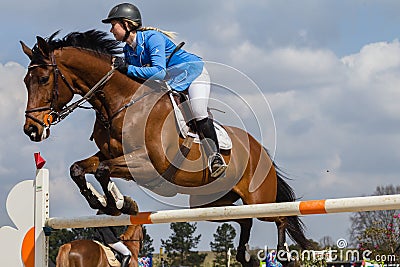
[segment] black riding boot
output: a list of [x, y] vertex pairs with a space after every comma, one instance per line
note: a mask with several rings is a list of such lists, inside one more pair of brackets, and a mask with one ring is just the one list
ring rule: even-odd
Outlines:
[[208, 118], [206, 118], [195, 122], [200, 133], [199, 134], [205, 152], [208, 158], [208, 166], [211, 173], [211, 177], [216, 178], [220, 177], [226, 170], [227, 166], [223, 158], [219, 152], [219, 146], [217, 136], [212, 120]]
[[121, 262], [121, 267], [128, 267], [131, 256], [132, 255], [124, 255], [123, 257], [122, 255]]

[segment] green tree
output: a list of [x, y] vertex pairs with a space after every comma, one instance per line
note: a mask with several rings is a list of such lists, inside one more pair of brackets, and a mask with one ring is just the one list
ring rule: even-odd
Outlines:
[[162, 246], [166, 251], [168, 260], [171, 266], [181, 265], [186, 266], [200, 266], [204, 261], [206, 254], [201, 254], [197, 251], [192, 251], [195, 247], [196, 249], [202, 235], [193, 236], [197, 228], [197, 223], [192, 224], [183, 222], [181, 223], [171, 223], [170, 228], [172, 231], [172, 233], [168, 240], [161, 240]]
[[216, 253], [216, 263], [220, 264], [222, 266], [227, 266], [228, 260], [228, 251], [230, 248], [233, 255], [233, 251], [234, 245], [234, 238], [236, 237], [236, 233], [235, 229], [230, 225], [232, 224], [224, 223], [221, 225], [217, 227], [216, 233], [213, 234], [214, 238], [214, 242], [210, 242], [210, 246], [212, 251]]
[[73, 232], [69, 229], [62, 229], [60, 230], [52, 231], [50, 236], [49, 239], [49, 257], [51, 261], [55, 262], [59, 247], [64, 244], [74, 240], [75, 236]]
[[141, 257], [145, 257], [148, 255], [154, 253], [153, 240], [147, 232], [147, 230], [145, 226], [142, 227], [143, 231], [143, 240], [139, 256]]
[[[374, 255], [392, 255], [399, 252], [395, 250], [397, 249], [400, 242], [400, 210], [383, 210], [379, 211], [357, 212], [352, 214], [350, 218], [352, 222], [350, 230], [351, 239], [352, 243], [358, 247], [361, 251], [368, 250], [372, 251], [372, 254], [370, 258], [374, 258]], [[400, 186], [387, 185], [389, 186], [378, 186], [373, 194], [374, 195], [379, 195], [400, 194]]]

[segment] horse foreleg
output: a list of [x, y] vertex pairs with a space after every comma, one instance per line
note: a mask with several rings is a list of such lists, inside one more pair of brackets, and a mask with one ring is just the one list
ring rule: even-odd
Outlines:
[[94, 173], [98, 167], [101, 157], [101, 153], [99, 152], [94, 155], [84, 160], [79, 161], [72, 164], [70, 168], [70, 175], [72, 179], [77, 185], [81, 193], [85, 198], [89, 204], [90, 207], [94, 209], [100, 209], [105, 207], [106, 203], [105, 198], [96, 191], [91, 184], [86, 181], [85, 174], [89, 173], [94, 174]]
[[114, 215], [118, 215], [120, 213], [128, 214], [132, 215], [136, 215], [138, 211], [138, 207], [135, 201], [134, 201], [128, 196], [123, 196], [117, 187], [115, 183], [110, 180], [110, 177], [115, 177], [128, 179], [132, 179], [131, 175], [124, 156], [123, 156], [107, 160], [100, 162], [97, 169], [95, 173], [95, 177], [99, 182], [105, 194], [107, 201], [107, 207], [102, 209], [105, 213]]

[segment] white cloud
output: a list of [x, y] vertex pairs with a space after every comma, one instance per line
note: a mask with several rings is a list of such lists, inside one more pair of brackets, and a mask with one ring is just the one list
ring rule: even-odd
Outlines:
[[1, 108], [0, 119], [4, 122], [13, 118], [20, 118], [24, 113], [24, 106], [26, 103], [26, 91], [24, 88], [23, 78], [25, 74], [26, 69], [19, 64], [14, 62], [9, 62], [4, 65], [0, 63], [0, 75], [1, 79], [0, 88], [0, 104]]
[[[400, 158], [395, 145], [400, 142], [398, 135], [400, 118], [398, 101], [400, 97], [400, 81], [398, 74], [400, 68], [399, 51], [399, 43], [396, 39], [394, 42], [369, 44], [362, 48], [360, 52], [341, 59], [328, 52], [297, 49], [288, 53], [283, 53], [286, 49], [272, 55], [276, 55], [275, 62], [282, 62], [281, 71], [275, 73], [276, 77], [285, 78], [286, 70], [295, 77], [303, 77], [295, 82], [299, 88], [304, 88], [308, 90], [293, 90], [267, 94], [276, 120], [278, 144], [277, 153], [279, 159], [286, 163], [286, 168], [294, 167], [292, 173], [299, 175], [299, 180], [312, 176], [315, 189], [329, 190], [329, 186], [335, 184], [346, 189], [334, 192], [350, 195], [355, 192], [372, 192], [377, 173], [385, 172], [386, 179], [380, 181], [387, 184], [396, 182], [395, 178], [399, 170], [397, 162]], [[301, 193], [304, 189], [308, 196], [315, 193], [301, 185], [295, 189]], [[357, 190], [350, 185], [356, 180], [365, 181], [357, 185]], [[316, 85], [314, 76], [324, 77]], [[317, 68], [320, 62], [324, 62], [325, 68]], [[329, 176], [324, 172], [330, 170]]]
[[363, 47], [359, 53], [343, 57], [342, 62], [348, 67], [349, 85], [355, 90], [360, 91], [360, 94], [365, 94], [378, 111], [385, 113], [385, 115], [397, 119], [400, 113], [400, 106], [397, 104], [400, 97], [400, 92], [399, 87], [400, 83], [400, 79], [398, 74], [400, 70], [400, 44], [397, 39], [392, 42], [381, 42], [367, 45]]
[[343, 57], [341, 61], [357, 74], [365, 78], [370, 78], [370, 79], [376, 75], [380, 75], [385, 72], [389, 71], [393, 68], [398, 68], [400, 63], [400, 45], [397, 39], [392, 42], [382, 42], [370, 44], [363, 47], [359, 53]]

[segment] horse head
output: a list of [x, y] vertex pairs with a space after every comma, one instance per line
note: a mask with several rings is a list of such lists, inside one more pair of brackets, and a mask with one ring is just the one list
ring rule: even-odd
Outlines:
[[[29, 57], [31, 61], [28, 67], [28, 71], [24, 79], [25, 84], [28, 92], [28, 100], [25, 114], [26, 118], [24, 126], [24, 132], [29, 136], [32, 141], [40, 142], [49, 137], [50, 133], [50, 126], [55, 118], [54, 115], [64, 107], [73, 97], [74, 93], [65, 78], [60, 72], [56, 63], [55, 51], [50, 46], [46, 40], [37, 36], [37, 44], [31, 49], [21, 41], [22, 51]], [[60, 76], [65, 83], [59, 83]]]

